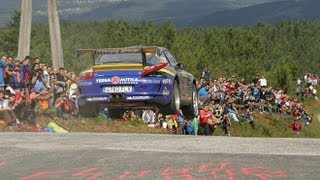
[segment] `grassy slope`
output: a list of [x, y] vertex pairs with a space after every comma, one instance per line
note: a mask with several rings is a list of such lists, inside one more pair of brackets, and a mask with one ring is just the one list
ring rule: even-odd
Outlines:
[[[303, 125], [302, 133], [299, 135], [291, 133], [289, 126], [292, 121], [293, 117], [285, 117], [273, 115], [264, 115], [257, 113], [253, 113], [256, 121], [256, 129], [251, 129], [250, 125], [246, 122], [242, 123], [232, 123], [232, 126], [230, 128], [231, 132], [231, 136], [248, 137], [281, 137], [285, 138], [289, 137], [312, 138], [320, 138], [320, 108], [319, 110], [320, 101], [316, 102], [309, 102], [305, 103], [309, 112], [314, 114], [314, 121], [310, 126], [306, 127]], [[138, 121], [130, 122], [106, 121], [101, 118], [94, 119], [68, 120], [60, 120], [60, 121], [48, 119], [43, 117], [39, 117], [38, 124], [41, 126], [46, 126], [50, 121], [54, 121], [62, 127], [66, 129], [70, 132], [89, 132], [108, 133], [106, 132], [115, 133], [132, 133], [155, 134], [169, 134], [172, 133], [163, 129], [149, 127]], [[216, 136], [224, 135], [220, 127], [217, 127], [214, 133], [215, 137]], [[0, 131], [19, 131], [16, 129], [12, 129], [0, 127]], [[23, 131], [31, 131], [31, 127], [27, 126]]]
[[[303, 123], [299, 122], [302, 126], [302, 133], [298, 135], [291, 132], [289, 127], [293, 120], [293, 116], [285, 117], [277, 115], [264, 115], [257, 113], [253, 113], [256, 121], [256, 129], [251, 129], [249, 123], [233, 123], [231, 127], [231, 136], [250, 137], [291, 137], [314, 138], [320, 138], [320, 134], [319, 130], [320, 126], [320, 111], [319, 107], [320, 103], [319, 101], [316, 102], [309, 102], [305, 103], [306, 106], [309, 112], [314, 114], [313, 123], [309, 126], [305, 126]], [[220, 128], [217, 128], [215, 135], [222, 135], [222, 132]]]

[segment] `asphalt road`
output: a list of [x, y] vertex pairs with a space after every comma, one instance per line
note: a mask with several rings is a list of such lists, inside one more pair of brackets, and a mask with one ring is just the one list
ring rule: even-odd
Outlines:
[[320, 139], [282, 139], [252, 138], [183, 136], [163, 135], [104, 134], [75, 133], [61, 134], [31, 133], [0, 133], [0, 179], [19, 179], [23, 180], [34, 179], [162, 179], [166, 180], [175, 179], [199, 180], [214, 179], [226, 179], [230, 180], [241, 179], [320, 179]]

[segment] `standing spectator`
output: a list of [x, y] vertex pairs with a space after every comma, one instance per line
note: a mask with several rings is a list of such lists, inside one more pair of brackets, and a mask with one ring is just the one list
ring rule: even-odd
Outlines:
[[35, 65], [35, 63], [40, 64], [40, 58], [39, 57], [35, 57], [34, 63]]
[[33, 86], [36, 93], [39, 93], [40, 91], [40, 89], [45, 88], [47, 88], [46, 83], [47, 85], [47, 82], [44, 76], [43, 71], [44, 70], [40, 69], [35, 73], [37, 74], [33, 77], [31, 82]]
[[250, 107], [246, 107], [245, 111], [244, 109], [243, 118], [248, 121], [246, 122], [250, 122], [248, 123], [250, 124], [252, 129], [255, 129], [255, 125], [254, 120], [252, 113], [249, 108]]
[[229, 128], [227, 127], [231, 126], [231, 123], [227, 115], [225, 114], [224, 113], [221, 117], [221, 124], [220, 124], [222, 129], [224, 133], [224, 135], [229, 136], [230, 136]]
[[62, 91], [66, 91], [67, 86], [65, 78], [65, 70], [62, 66], [61, 68], [60, 66], [59, 71], [56, 75], [56, 77], [57, 85], [62, 88]]
[[200, 122], [199, 131], [200, 135], [204, 135], [207, 136], [212, 135], [210, 129], [210, 121], [212, 122], [214, 116], [212, 111], [208, 108], [210, 108], [209, 105], [205, 105], [203, 110], [200, 110], [200, 117], [199, 124]]
[[6, 56], [3, 56], [0, 61], [0, 88], [1, 86], [3, 90], [5, 85], [4, 76], [4, 72], [6, 68], [6, 67], [7, 62], [6, 64], [7, 59]]
[[259, 84], [263, 87], [267, 87], [267, 81], [265, 77], [263, 75], [260, 80], [259, 78]]
[[300, 86], [302, 82], [300, 78], [298, 78], [297, 81], [297, 85]]
[[14, 88], [14, 73], [15, 63], [12, 57], [8, 57], [7, 66], [6, 65], [5, 76], [5, 80], [4, 78], [6, 86], [6, 87], [10, 86], [10, 87]]
[[256, 75], [252, 82], [253, 84], [253, 86], [257, 86], [258, 83], [260, 78], [259, 79], [259, 74], [256, 74]]
[[22, 63], [20, 71], [21, 82], [24, 88], [29, 88], [30, 84], [30, 68], [29, 64], [30, 56], [26, 56]]
[[207, 67], [204, 67], [202, 73], [201, 77], [204, 79], [205, 83], [210, 83], [212, 80], [212, 78], [209, 71]]
[[294, 120], [294, 121], [291, 125], [292, 132], [297, 134], [298, 136], [301, 132], [301, 128], [302, 130], [301, 125], [296, 121], [298, 120]]

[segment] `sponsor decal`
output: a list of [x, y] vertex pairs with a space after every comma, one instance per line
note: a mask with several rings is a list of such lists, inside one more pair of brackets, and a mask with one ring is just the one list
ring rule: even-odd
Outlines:
[[172, 84], [172, 80], [170, 79], [163, 79], [162, 82], [164, 84]]
[[116, 76], [115, 76], [111, 78], [97, 79], [96, 78], [96, 83], [105, 83], [120, 84], [138, 84], [139, 80], [138, 78], [120, 78]]
[[143, 79], [139, 81], [140, 83], [145, 84], [160, 84], [161, 80], [155, 79]]
[[115, 76], [111, 78], [111, 83], [114, 84], [119, 84], [121, 80], [121, 78], [117, 76]]
[[79, 85], [82, 86], [92, 86], [92, 81], [79, 81]]
[[103, 101], [108, 100], [108, 97], [90, 97], [85, 99], [88, 101]]
[[153, 97], [149, 96], [127, 96], [126, 99], [129, 100], [143, 100], [150, 99]]

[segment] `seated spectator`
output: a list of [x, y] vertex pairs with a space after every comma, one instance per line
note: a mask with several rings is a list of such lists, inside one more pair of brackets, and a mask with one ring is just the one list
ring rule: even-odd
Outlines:
[[32, 114], [31, 107], [31, 101], [29, 93], [26, 92], [25, 89], [21, 89], [21, 92], [16, 92], [15, 94], [15, 98], [17, 105], [14, 111], [15, 112], [17, 116], [20, 121], [30, 121], [30, 123], [34, 123], [35, 125], [35, 122], [31, 122], [33, 121], [31, 119], [35, 120], [35, 114]]
[[188, 120], [185, 120], [183, 127], [183, 128], [185, 135], [195, 135], [195, 128], [193, 124]]
[[56, 110], [56, 116], [60, 119], [68, 119], [76, 116], [77, 115], [77, 111], [74, 104], [72, 100], [68, 98], [69, 97], [65, 94], [64, 93], [61, 97], [56, 100], [54, 108], [55, 106]]
[[10, 106], [10, 101], [7, 99], [5, 99], [5, 92], [2, 90], [0, 90], [0, 119], [5, 122], [9, 126], [19, 122], [14, 113], [12, 108]]
[[239, 120], [237, 116], [238, 112], [236, 108], [234, 107], [233, 103], [228, 103], [226, 107], [227, 114], [230, 120], [232, 120], [236, 122], [239, 122]]
[[198, 94], [200, 102], [204, 103], [207, 99], [208, 95], [210, 92], [210, 85], [208, 82], [205, 87], [201, 88], [198, 92]]
[[54, 111], [51, 107], [50, 109], [50, 105], [49, 101], [53, 98], [53, 94], [50, 92], [48, 92], [47, 88], [41, 88], [39, 93], [34, 92], [30, 95], [31, 101], [33, 101], [35, 104], [35, 109], [38, 114], [50, 115], [54, 114]]
[[153, 124], [155, 122], [156, 118], [156, 114], [153, 110], [149, 109], [145, 110], [143, 110], [142, 115], [142, 119], [144, 123], [149, 124]]

